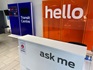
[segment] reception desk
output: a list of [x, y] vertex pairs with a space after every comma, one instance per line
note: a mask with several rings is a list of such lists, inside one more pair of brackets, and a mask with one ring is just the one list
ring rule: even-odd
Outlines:
[[[63, 42], [57, 41], [56, 41], [49, 39], [38, 37], [29, 35], [25, 35], [27, 36], [19, 37], [19, 50], [20, 56], [21, 70], [63, 70], [61, 69], [68, 70], [85, 70], [88, 68], [84, 68], [89, 65], [90, 65], [90, 63], [89, 63], [86, 61], [84, 59], [86, 55], [87, 48], [84, 46], [76, 45]], [[92, 64], [93, 66], [93, 62], [91, 62], [91, 66], [91, 67], [93, 67]], [[90, 69], [93, 70], [93, 68], [92, 68]]]

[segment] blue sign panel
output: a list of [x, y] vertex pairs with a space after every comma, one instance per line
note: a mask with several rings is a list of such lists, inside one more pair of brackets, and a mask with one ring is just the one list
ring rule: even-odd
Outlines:
[[30, 34], [31, 36], [33, 33], [33, 18], [32, 14], [33, 16], [32, 9], [32, 3], [28, 2], [26, 3], [20, 3], [18, 4], [19, 8], [19, 14], [20, 20], [21, 34], [22, 35]]
[[10, 4], [8, 5], [9, 11], [9, 15], [11, 27], [12, 34], [20, 35], [20, 28], [19, 23], [18, 12], [18, 8], [17, 4]]
[[21, 35], [21, 36], [29, 34], [32, 35], [34, 35], [34, 31], [33, 18], [32, 5], [32, 3], [31, 2], [28, 2], [24, 3], [10, 4], [8, 6], [9, 10], [9, 14], [10, 18], [11, 28], [12, 34]]

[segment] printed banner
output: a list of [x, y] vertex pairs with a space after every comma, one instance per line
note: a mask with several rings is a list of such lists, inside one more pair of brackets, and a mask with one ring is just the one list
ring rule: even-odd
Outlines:
[[93, 10], [92, 8], [93, 4], [93, 0], [42, 0], [42, 9], [43, 17], [42, 15], [43, 19], [43, 37], [52, 39], [66, 42], [73, 42], [82, 43], [86, 45], [87, 45], [88, 49], [88, 50], [92, 50], [93, 44], [93, 36], [92, 38], [93, 34]]

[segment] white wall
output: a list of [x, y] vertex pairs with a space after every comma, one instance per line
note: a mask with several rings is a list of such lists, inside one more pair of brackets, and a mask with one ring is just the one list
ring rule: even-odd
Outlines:
[[2, 1], [2, 0], [0, 0], [0, 10], [2, 10], [2, 4], [3, 6]]
[[6, 0], [8, 1], [4, 0], [0, 0], [0, 9], [7, 9], [7, 4], [10, 3], [14, 3], [18, 0]]
[[32, 2], [33, 3], [34, 15], [34, 22], [36, 26], [35, 25], [36, 29], [36, 35], [38, 36], [42, 36], [42, 30], [43, 32], [42, 28], [43, 30], [42, 23], [42, 0], [6, 0], [8, 1], [4, 0], [0, 0], [0, 9], [7, 9], [7, 4], [15, 3], [22, 2]]

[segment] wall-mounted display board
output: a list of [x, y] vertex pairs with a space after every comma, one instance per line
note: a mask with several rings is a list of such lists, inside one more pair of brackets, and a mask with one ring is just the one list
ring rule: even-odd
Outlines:
[[43, 17], [42, 15], [43, 19], [42, 17], [43, 21], [43, 37], [52, 39], [66, 42], [74, 42], [86, 44], [88, 48], [88, 50], [92, 50], [93, 46], [93, 8], [92, 10], [93, 4], [93, 0], [42, 0], [42, 7]]
[[34, 31], [33, 18], [33, 14], [32, 3], [30, 2], [26, 2], [24, 3], [18, 3], [12, 4], [8, 4], [9, 12], [10, 21], [12, 34], [18, 35], [22, 35], [20, 36], [25, 35], [27, 34], [34, 35]]

